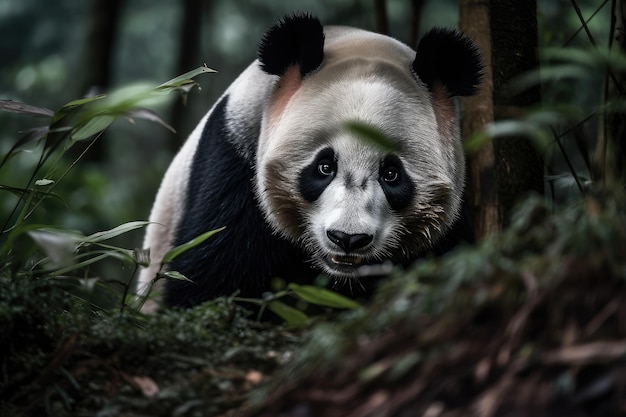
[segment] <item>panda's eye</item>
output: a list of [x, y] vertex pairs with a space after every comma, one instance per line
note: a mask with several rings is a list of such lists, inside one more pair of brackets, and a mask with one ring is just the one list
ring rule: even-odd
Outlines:
[[393, 210], [403, 210], [409, 206], [413, 200], [415, 193], [415, 186], [409, 174], [405, 169], [402, 160], [396, 155], [390, 154], [385, 157], [380, 166], [379, 171], [379, 182], [389, 204]]
[[333, 175], [334, 171], [334, 168], [332, 162], [326, 159], [325, 159], [321, 161], [320, 162], [317, 169], [319, 174], [322, 176], [329, 176]]
[[337, 169], [337, 160], [334, 152], [332, 148], [328, 147], [319, 151], [311, 163], [303, 168], [299, 175], [299, 192], [306, 201], [313, 202], [317, 200], [335, 177]]
[[399, 171], [397, 167], [390, 165], [392, 166], [387, 166], [382, 169], [381, 176], [382, 180], [386, 183], [390, 185], [394, 185], [394, 184], [398, 183], [399, 179], [400, 179], [400, 175]]

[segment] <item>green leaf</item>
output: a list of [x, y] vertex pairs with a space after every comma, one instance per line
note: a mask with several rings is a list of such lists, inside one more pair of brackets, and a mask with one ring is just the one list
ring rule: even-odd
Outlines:
[[56, 276], [63, 275], [69, 272], [81, 269], [85, 267], [110, 257], [115, 257], [117, 254], [110, 252], [102, 253], [98, 255], [81, 262], [56, 270], [50, 273], [50, 276]]
[[77, 141], [83, 140], [91, 137], [101, 132], [110, 126], [115, 120], [115, 116], [106, 115], [101, 116], [96, 116], [90, 119], [84, 124], [73, 131], [71, 135], [72, 140]]
[[48, 257], [58, 264], [67, 263], [77, 248], [85, 244], [96, 244], [111, 251], [108, 256], [115, 256], [122, 255], [129, 260], [133, 260], [133, 254], [130, 250], [109, 245], [98, 243], [110, 239], [144, 226], [150, 222], [140, 221], [126, 223], [109, 230], [95, 233], [89, 236], [85, 236], [81, 233], [77, 231], [70, 231], [37, 226], [32, 229], [27, 229], [21, 232], [26, 231], [46, 253]]
[[164, 127], [169, 130], [173, 133], [177, 133], [175, 129], [164, 121], [157, 113], [153, 111], [148, 109], [140, 108], [141, 109], [131, 110], [127, 112], [127, 117], [132, 118], [144, 119], [149, 121], [154, 122]]
[[166, 272], [162, 272], [158, 273], [159, 277], [164, 277], [170, 279], [176, 280], [185, 281], [193, 283], [194, 282], [181, 273], [177, 271], [164, 271]]
[[188, 242], [178, 246], [168, 251], [163, 257], [160, 264], [166, 264], [172, 261], [178, 256], [188, 250], [200, 244], [217, 233], [225, 229], [225, 227], [221, 227], [223, 228], [213, 230], [200, 235], [193, 239]]
[[474, 134], [470, 137], [464, 140], [463, 145], [464, 152], [470, 155], [477, 151], [491, 141], [492, 137], [483, 130]]
[[279, 301], [270, 301], [268, 305], [269, 310], [273, 312], [281, 318], [288, 324], [292, 326], [300, 326], [307, 322], [309, 318], [306, 314], [301, 311], [287, 305]]
[[586, 67], [592, 67], [602, 69], [610, 67], [617, 72], [621, 72], [626, 70], [626, 55], [606, 46], [597, 45], [592, 48], [576, 48], [572, 47], [566, 48], [555, 47], [549, 48], [543, 48], [541, 52], [542, 59], [566, 62]]
[[128, 249], [115, 246], [101, 243], [96, 243], [97, 246], [101, 248], [107, 249], [121, 255], [121, 259], [123, 259], [131, 262], [135, 262], [135, 254], [133, 250]]
[[74, 100], [64, 105], [61, 109], [61, 111], [66, 110], [87, 104], [95, 101], [100, 100], [106, 97], [105, 95], [99, 95], [97, 96], [96, 96], [84, 98]]
[[43, 191], [25, 188], [17, 187], [13, 187], [0, 184], [0, 191], [6, 191], [11, 193], [23, 200], [26, 201], [30, 198], [38, 197], [36, 198], [52, 197], [59, 201], [60, 203], [64, 204], [63, 200], [60, 196], [49, 191]]
[[162, 84], [157, 87], [159, 89], [170, 89], [175, 88], [188, 83], [193, 81], [191, 80], [198, 75], [206, 73], [214, 73], [218, 71], [216, 71], [204, 65], [174, 78]]
[[337, 308], [353, 309], [357, 308], [361, 305], [354, 300], [332, 291], [321, 287], [301, 285], [290, 283], [288, 288], [297, 294], [300, 298], [309, 303], [328, 307]]
[[0, 168], [9, 160], [17, 154], [21, 147], [33, 141], [36, 141], [46, 136], [49, 130], [48, 126], [44, 126], [26, 130], [24, 135], [18, 140], [4, 156], [0, 162]]
[[131, 221], [133, 222], [128, 222], [106, 231], [97, 232], [82, 239], [82, 242], [89, 243], [94, 243], [103, 241], [111, 239], [118, 236], [143, 227], [150, 223], [146, 221]]
[[358, 135], [362, 139], [378, 147], [385, 152], [392, 152], [396, 150], [396, 145], [391, 140], [391, 139], [374, 126], [361, 122], [353, 121], [345, 123], [348, 130]]
[[54, 111], [46, 108], [34, 106], [18, 102], [11, 100], [0, 100], [0, 109], [8, 112], [32, 116], [37, 117], [51, 117], [54, 115]]
[[51, 261], [58, 266], [61, 265], [66, 265], [72, 262], [78, 238], [76, 235], [70, 234], [55, 233], [55, 231], [41, 228], [43, 229], [27, 231], [27, 233], [44, 252]]
[[132, 252], [132, 260], [139, 265], [144, 267], [148, 267], [150, 264], [150, 251], [149, 249], [145, 249], [135, 248]]

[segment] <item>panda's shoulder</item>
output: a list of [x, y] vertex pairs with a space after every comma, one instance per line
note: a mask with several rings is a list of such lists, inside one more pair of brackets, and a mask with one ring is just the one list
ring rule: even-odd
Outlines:
[[266, 106], [273, 88], [277, 80], [277, 77], [269, 75], [261, 70], [258, 61], [254, 60], [231, 84], [224, 94], [226, 102], [223, 112], [224, 124], [226, 139], [237, 148], [242, 157], [250, 161], [254, 160], [257, 142], [264, 110]]

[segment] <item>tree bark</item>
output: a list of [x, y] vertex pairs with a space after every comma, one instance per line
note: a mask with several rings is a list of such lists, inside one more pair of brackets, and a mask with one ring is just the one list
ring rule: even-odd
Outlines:
[[112, 66], [113, 48], [118, 25], [119, 17], [122, 1], [120, 0], [92, 0], [91, 8], [83, 53], [83, 60], [84, 78], [82, 84], [82, 94], [95, 93], [101, 93], [110, 87]]
[[[523, 114], [529, 106], [538, 103], [540, 99], [539, 86], [519, 93], [511, 91], [508, 87], [512, 79], [526, 72], [537, 68], [539, 64], [537, 55], [538, 41], [536, 10], [536, 2], [532, 0], [520, 2], [516, 0], [461, 0], [459, 5], [461, 29], [476, 42], [484, 57], [485, 68], [482, 88], [477, 96], [462, 99], [464, 137], [469, 137], [483, 129], [490, 122], [509, 118]], [[543, 192], [544, 161], [529, 139], [521, 136], [493, 139], [470, 157], [470, 192], [477, 239], [501, 230], [510, 216], [511, 210], [519, 199], [530, 192]]]
[[[539, 85], [518, 93], [510, 90], [509, 85], [512, 80], [524, 73], [538, 68], [538, 30], [536, 12], [536, 0], [490, 0], [491, 17], [490, 22], [492, 38], [493, 90], [494, 116], [495, 121], [518, 116], [525, 113], [529, 107], [540, 102], [540, 89]], [[531, 192], [543, 194], [544, 184], [544, 163], [543, 158], [529, 138], [518, 136], [496, 138], [494, 142], [496, 185], [496, 192], [498, 196], [502, 220], [505, 224], [509, 219], [512, 209], [519, 199]]]
[[[179, 75], [191, 70], [203, 64], [198, 58], [200, 47], [202, 24], [203, 9], [208, 2], [203, 0], [184, 0], [182, 3], [183, 10], [180, 30], [179, 53], [177, 58], [175, 75]], [[170, 123], [180, 133], [186, 121], [185, 118], [186, 103], [182, 100], [178, 99], [172, 104]], [[173, 153], [180, 147], [180, 140], [173, 137], [168, 146]]]
[[[471, 97], [462, 98], [462, 127], [463, 135], [466, 139], [479, 132], [487, 125], [493, 121], [493, 94], [491, 52], [490, 14], [488, 1], [472, 0], [462, 0], [459, 2], [460, 26], [461, 30], [475, 42], [479, 48], [483, 57], [484, 69], [483, 79], [479, 93]], [[465, 196], [473, 196], [468, 201], [473, 215], [475, 233], [478, 240], [501, 229], [501, 221], [497, 195], [495, 187], [495, 164], [493, 142], [488, 142], [471, 156], [469, 163], [469, 191]]]
[[[610, 187], [614, 182], [624, 187], [626, 176], [626, 114], [619, 112], [608, 112], [604, 114], [603, 124], [596, 147], [594, 162], [594, 181]], [[609, 36], [609, 48], [620, 54], [626, 53], [626, 0], [612, 0], [612, 19]], [[626, 75], [622, 72], [614, 73], [609, 68], [605, 76], [604, 99], [606, 103], [623, 102], [626, 83]]]
[[[115, 38], [117, 31], [122, 4], [122, 0], [92, 0], [91, 7], [82, 55], [82, 79], [80, 85], [80, 93], [85, 96], [93, 96], [107, 92], [111, 85], [113, 59]], [[101, 162], [106, 159], [105, 131], [91, 146], [83, 159], [95, 162]], [[78, 157], [85, 147], [90, 145], [87, 141], [73, 145], [69, 153], [73, 157]]]
[[375, 13], [376, 25], [376, 31], [379, 33], [388, 35], [389, 33], [388, 20], [386, 4], [386, 0], [374, 0]]
[[416, 49], [418, 42], [418, 38], [419, 34], [421, 17], [424, 4], [424, 0], [411, 0], [411, 23], [410, 44], [413, 49]]

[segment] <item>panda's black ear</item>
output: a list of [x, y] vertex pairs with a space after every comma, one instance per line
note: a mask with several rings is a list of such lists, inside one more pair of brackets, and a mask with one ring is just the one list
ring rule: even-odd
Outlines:
[[319, 19], [309, 14], [295, 14], [285, 17], [266, 31], [259, 45], [258, 56], [262, 69], [269, 74], [282, 76], [290, 67], [298, 66], [302, 78], [319, 68], [324, 59], [324, 38], [323, 27]]
[[412, 66], [414, 72], [428, 87], [431, 92], [437, 82], [442, 83], [451, 96], [468, 96], [476, 94], [483, 75], [483, 66], [479, 49], [467, 36], [456, 30], [451, 29], [433, 28], [425, 34], [418, 45], [415, 59]]

